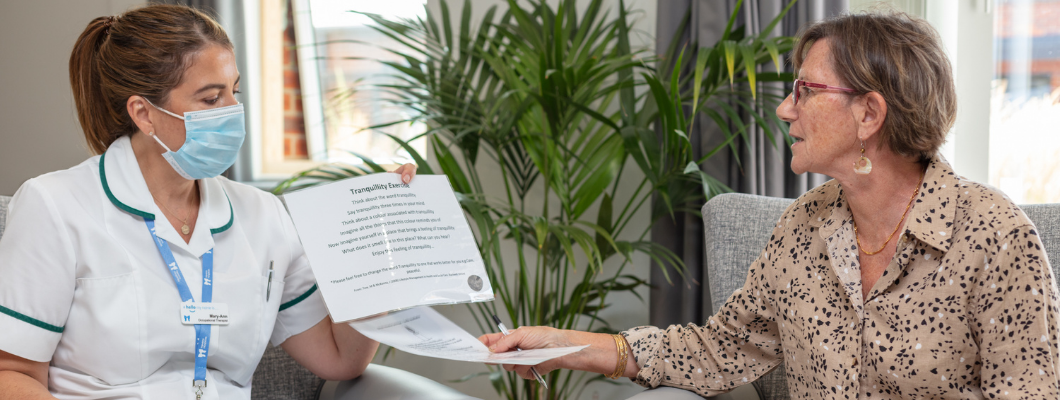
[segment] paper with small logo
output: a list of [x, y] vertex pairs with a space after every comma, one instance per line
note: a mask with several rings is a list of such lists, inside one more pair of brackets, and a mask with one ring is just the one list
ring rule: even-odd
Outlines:
[[475, 337], [429, 307], [418, 307], [369, 319], [351, 322], [349, 325], [367, 337], [405, 352], [418, 355], [452, 360], [496, 364], [536, 365], [551, 359], [577, 352], [589, 346], [567, 347], [493, 353]]
[[494, 296], [476, 241], [448, 180], [444, 175], [417, 175], [410, 184], [403, 184], [398, 174], [382, 173], [353, 178], [300, 190], [283, 196], [327, 307], [334, 321], [343, 322], [381, 313], [423, 305], [450, 304], [493, 300]]

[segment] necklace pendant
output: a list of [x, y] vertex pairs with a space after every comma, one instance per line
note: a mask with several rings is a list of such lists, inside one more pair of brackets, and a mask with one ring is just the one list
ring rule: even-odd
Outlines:
[[190, 232], [190, 228], [187, 224], [183, 224], [182, 228], [181, 226], [181, 231], [184, 235], [188, 235]]

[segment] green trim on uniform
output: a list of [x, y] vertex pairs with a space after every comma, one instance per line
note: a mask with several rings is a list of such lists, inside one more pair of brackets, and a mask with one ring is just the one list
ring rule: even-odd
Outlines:
[[210, 230], [211, 234], [218, 234], [223, 232], [230, 228], [233, 224], [234, 220], [234, 210], [229, 197], [225, 191], [226, 200], [228, 201], [228, 203], [230, 210], [230, 218], [226, 224], [218, 228], [213, 228]]
[[141, 217], [145, 219], [155, 220], [156, 219], [154, 214], [135, 209], [121, 202], [114, 196], [109, 187], [105, 172], [104, 164], [106, 152], [100, 155], [99, 166], [99, 172], [102, 185], [106, 195], [112, 203], [120, 209], [127, 212]]
[[307, 298], [314, 293], [317, 289], [317, 285], [315, 283], [312, 287], [303, 294], [296, 298], [288, 302], [284, 303], [280, 306], [279, 311], [283, 311], [287, 309], [296, 305]]
[[0, 305], [0, 313], [6, 314], [14, 318], [49, 331], [57, 333], [61, 333], [64, 331], [64, 327], [55, 326], [22, 314]]

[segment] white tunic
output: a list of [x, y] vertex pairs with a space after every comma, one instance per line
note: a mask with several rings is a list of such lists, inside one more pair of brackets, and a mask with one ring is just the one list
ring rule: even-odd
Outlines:
[[[251, 378], [269, 339], [275, 346], [318, 323], [327, 315], [303, 250], [284, 207], [274, 195], [221, 177], [198, 180], [201, 196], [200, 210], [190, 243], [185, 243], [153, 201], [127, 136], [113, 143], [107, 152], [67, 170], [42, 175], [23, 184], [10, 203], [6, 229], [0, 241], [0, 350], [35, 361], [50, 361], [48, 389], [58, 398], [119, 398], [192, 399], [194, 327], [179, 322], [180, 296], [143, 220], [157, 217], [156, 234], [168, 242], [196, 301], [201, 298], [201, 254], [214, 248], [214, 302], [228, 304], [231, 324], [212, 327], [205, 399], [249, 399]], [[270, 261], [275, 268], [268, 297]]]

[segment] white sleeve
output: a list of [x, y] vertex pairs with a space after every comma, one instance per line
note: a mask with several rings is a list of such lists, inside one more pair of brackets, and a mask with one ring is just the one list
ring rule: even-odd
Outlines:
[[270, 341], [274, 346], [278, 346], [288, 338], [298, 334], [314, 326], [326, 317], [328, 313], [318, 288], [308, 261], [289, 215], [277, 198], [275, 203], [283, 226], [284, 237], [290, 250], [291, 258], [284, 280], [284, 284], [282, 296], [276, 323]]
[[38, 180], [32, 179], [22, 185], [10, 202], [6, 227], [0, 240], [0, 350], [38, 362], [50, 361], [60, 339], [72, 304], [76, 280], [76, 259], [66, 224], [61, 217], [53, 199], [46, 193]]

